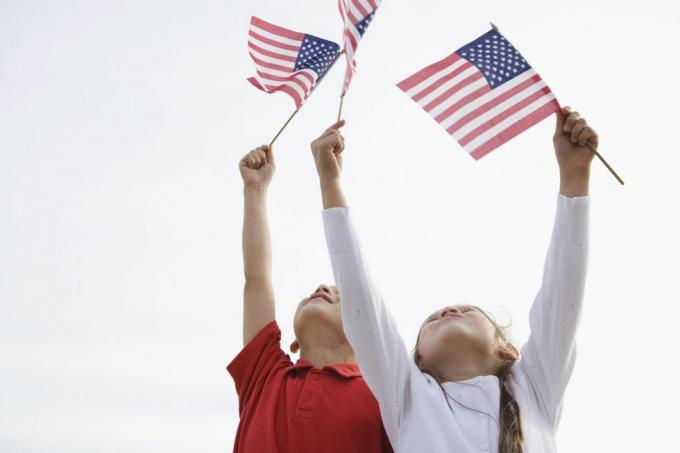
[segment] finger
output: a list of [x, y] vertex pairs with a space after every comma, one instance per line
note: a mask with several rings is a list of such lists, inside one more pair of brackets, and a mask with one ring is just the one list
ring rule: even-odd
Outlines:
[[337, 121], [330, 126], [327, 130], [337, 130], [341, 128], [345, 125], [345, 120], [343, 119], [338, 121]]
[[577, 143], [580, 133], [587, 127], [587, 123], [585, 119], [581, 118], [574, 123], [574, 124], [571, 129], [570, 139], [573, 143]]
[[266, 163], [267, 161], [266, 155], [265, 151], [261, 148], [258, 148], [257, 152], [257, 156], [259, 165], [262, 165]]
[[578, 140], [580, 146], [586, 146], [590, 141], [593, 145], [597, 145], [598, 141], [597, 133], [589, 126], [586, 126], [579, 135]]
[[566, 119], [565, 122], [563, 129], [564, 133], [570, 133], [573, 126], [578, 119], [580, 119], [580, 114], [576, 111], [574, 111], [569, 114]]

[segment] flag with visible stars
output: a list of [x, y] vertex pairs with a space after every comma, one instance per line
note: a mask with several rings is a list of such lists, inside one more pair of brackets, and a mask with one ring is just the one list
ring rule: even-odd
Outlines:
[[247, 79], [254, 87], [269, 93], [280, 91], [285, 93], [292, 97], [298, 110], [315, 87], [333, 64], [339, 55], [340, 46], [334, 42], [311, 35], [305, 34], [280, 27], [253, 16], [250, 25], [248, 42], [249, 52], [256, 66], [256, 75]]
[[343, 96], [347, 89], [356, 71], [356, 62], [354, 56], [360, 41], [369, 26], [380, 3], [380, 0], [338, 0], [339, 11], [344, 24], [343, 37], [345, 55], [347, 63], [347, 67], [343, 87]]
[[550, 89], [511, 43], [494, 28], [480, 37], [457, 50], [447, 57], [419, 71], [396, 85], [416, 102], [440, 124], [474, 159], [479, 159], [550, 115], [559, 109], [559, 104]]

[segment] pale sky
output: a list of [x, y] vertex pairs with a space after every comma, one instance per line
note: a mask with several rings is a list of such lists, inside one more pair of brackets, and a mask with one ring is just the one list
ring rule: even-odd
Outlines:
[[[239, 158], [253, 147], [268, 142], [294, 108], [288, 96], [258, 92], [244, 80], [255, 71], [245, 48], [250, 14], [293, 29], [340, 41], [341, 27], [335, 1], [17, 1], [0, 1], [0, 450], [4, 452], [230, 452], [238, 420], [237, 396], [225, 366], [241, 348], [242, 274], [241, 247], [242, 185], [237, 166]], [[476, 303], [513, 322], [512, 338], [520, 347], [528, 334], [528, 310], [538, 287], [552, 222], [558, 181], [551, 139], [553, 119], [548, 119], [477, 163], [394, 84], [482, 34], [492, 20], [549, 84], [562, 104], [575, 106], [601, 134], [601, 150], [627, 183], [622, 189], [598, 162], [593, 162], [590, 268], [575, 372], [566, 397], [557, 443], [561, 452], [666, 452], [677, 446], [678, 397], [676, 356], [679, 341], [680, 201], [680, 137], [678, 133], [680, 6], [676, 1], [434, 1], [384, 0], [357, 53], [359, 70], [345, 102], [345, 188], [371, 270], [410, 348], [420, 323], [435, 308], [454, 303]], [[286, 347], [293, 339], [292, 316], [296, 303], [321, 282], [333, 283], [320, 219], [321, 202], [308, 143], [335, 119], [343, 71], [339, 64], [325, 79], [275, 146], [278, 168], [269, 196], [277, 312]]]

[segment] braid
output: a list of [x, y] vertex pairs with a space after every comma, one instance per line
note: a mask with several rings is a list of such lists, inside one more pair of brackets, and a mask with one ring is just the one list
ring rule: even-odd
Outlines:
[[500, 387], [500, 422], [499, 445], [499, 453], [522, 453], [523, 434], [522, 430], [519, 406], [508, 381], [511, 374], [511, 368], [514, 362], [510, 362], [501, 368], [498, 375]]

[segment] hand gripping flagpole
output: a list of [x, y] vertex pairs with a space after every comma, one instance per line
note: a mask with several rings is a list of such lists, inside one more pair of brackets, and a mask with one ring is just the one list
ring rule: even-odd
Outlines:
[[[302, 106], [295, 110], [289, 117], [270, 142], [269, 146], [271, 147], [278, 138], [283, 131], [288, 125], [295, 116], [298, 113]], [[317, 79], [315, 83], [307, 97], [311, 96], [311, 94], [316, 88], [320, 83], [323, 78], [332, 68], [335, 64], [339, 58], [344, 52], [344, 50], [338, 53], [328, 69], [326, 71], [319, 79]]]
[[[624, 182], [621, 178], [598, 151], [596, 146], [589, 142], [588, 141], [587, 146], [590, 150], [604, 165], [617, 180], [621, 185], [624, 185]], [[494, 23], [490, 23], [491, 26], [495, 31], [500, 33], [498, 28]]]

